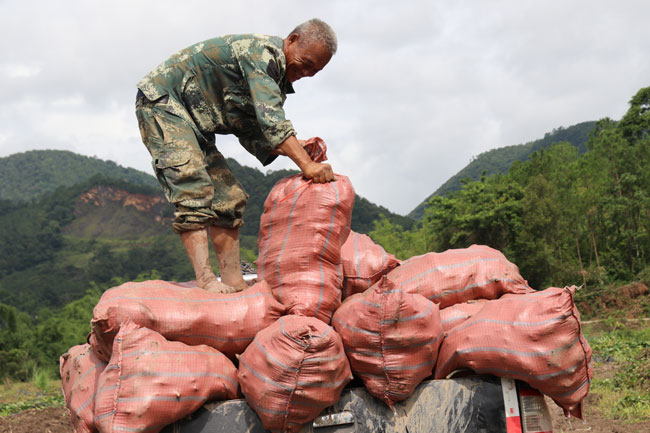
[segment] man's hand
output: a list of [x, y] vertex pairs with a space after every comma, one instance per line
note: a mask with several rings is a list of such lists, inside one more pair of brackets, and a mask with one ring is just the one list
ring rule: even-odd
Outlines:
[[324, 163], [319, 163], [312, 161], [308, 154], [303, 147], [305, 141], [297, 139], [295, 136], [290, 136], [275, 149], [276, 153], [290, 157], [300, 169], [305, 177], [317, 183], [325, 183], [336, 179], [330, 164]]
[[313, 161], [305, 167], [302, 171], [304, 176], [309, 179], [313, 179], [314, 183], [325, 183], [336, 179], [330, 164], [324, 163], [317, 163]]

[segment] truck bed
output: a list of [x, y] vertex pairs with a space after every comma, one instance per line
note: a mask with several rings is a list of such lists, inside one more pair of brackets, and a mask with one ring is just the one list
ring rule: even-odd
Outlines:
[[[382, 402], [372, 396], [362, 387], [349, 387], [342, 392], [340, 400], [334, 405], [324, 410], [314, 421], [303, 426], [300, 433], [380, 433], [417, 433], [434, 432], [438, 433], [475, 432], [486, 433], [507, 431], [502, 380], [492, 376], [473, 376], [471, 377], [423, 381], [409, 399], [396, 404], [393, 411]], [[207, 404], [192, 415], [165, 428], [162, 433], [259, 433], [266, 432], [256, 414], [243, 399]]]

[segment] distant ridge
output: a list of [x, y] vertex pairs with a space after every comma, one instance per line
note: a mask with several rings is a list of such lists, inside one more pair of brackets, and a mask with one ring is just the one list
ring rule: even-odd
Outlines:
[[56, 150], [32, 150], [0, 158], [0, 199], [15, 201], [30, 201], [59, 187], [69, 187], [87, 180], [97, 175], [102, 175], [123, 180], [133, 184], [158, 187], [156, 179], [151, 175], [135, 169], [123, 167], [113, 162], [85, 156], [68, 151]]
[[565, 128], [561, 127], [545, 134], [544, 138], [527, 143], [508, 146], [491, 150], [480, 154], [455, 175], [448, 180], [406, 216], [416, 220], [422, 219], [425, 207], [430, 198], [436, 195], [445, 195], [450, 192], [461, 190], [461, 180], [468, 178], [474, 180], [479, 180], [484, 171], [489, 175], [500, 173], [506, 173], [515, 161], [525, 161], [534, 153], [553, 144], [566, 141], [578, 148], [579, 154], [587, 151], [586, 145], [589, 135], [595, 126], [596, 121], [588, 121]]
[[[87, 182], [94, 178], [105, 178], [118, 180], [123, 183], [148, 188], [147, 193], [162, 197], [162, 192], [154, 176], [135, 169], [123, 167], [113, 162], [85, 156], [68, 151], [54, 150], [34, 150], [0, 158], [0, 199], [20, 203], [29, 202], [55, 190], [60, 187], [67, 188]], [[259, 228], [259, 222], [265, 200], [272, 187], [280, 179], [298, 172], [290, 170], [280, 170], [263, 173], [259, 169], [241, 165], [235, 160], [228, 157], [227, 161], [231, 169], [250, 196], [244, 216], [245, 223], [240, 234], [256, 238]], [[383, 214], [392, 222], [410, 228], [414, 222], [411, 218], [395, 214], [357, 195], [352, 218], [352, 229], [361, 233], [366, 233], [373, 229], [373, 221]], [[174, 212], [169, 204], [168, 213]], [[92, 185], [102, 184], [99, 180]]]

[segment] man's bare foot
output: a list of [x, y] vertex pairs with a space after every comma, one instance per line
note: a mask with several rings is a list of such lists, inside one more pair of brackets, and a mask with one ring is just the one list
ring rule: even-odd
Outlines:
[[234, 288], [233, 289], [233, 292], [239, 292], [244, 290], [248, 288], [249, 287], [247, 283], [243, 280], [238, 284], [230, 287]]
[[233, 293], [240, 290], [236, 290], [232, 287], [220, 282], [215, 277], [215, 279], [206, 284], [198, 286], [209, 292], [216, 293]]
[[209, 235], [212, 241], [219, 264], [221, 276], [221, 282], [231, 287], [233, 292], [239, 292], [249, 287], [244, 280], [242, 274], [240, 258], [239, 235], [238, 228], [227, 228], [215, 226], [210, 226]]

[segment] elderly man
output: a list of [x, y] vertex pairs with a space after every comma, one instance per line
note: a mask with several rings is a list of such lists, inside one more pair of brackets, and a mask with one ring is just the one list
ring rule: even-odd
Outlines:
[[[291, 158], [306, 177], [320, 184], [334, 179], [331, 165], [313, 162], [302, 146], [290, 121], [285, 118], [283, 106], [287, 94], [293, 93], [292, 83], [301, 78], [313, 76], [327, 64], [337, 48], [336, 36], [328, 24], [318, 19], [312, 19], [298, 26], [285, 38], [252, 34], [232, 35], [211, 39], [191, 46], [173, 55], [141, 80], [137, 85], [136, 112], [143, 141], [151, 155], [153, 168], [167, 198], [176, 208], [173, 228], [180, 236], [196, 275], [197, 284], [208, 291], [229, 292], [241, 290], [246, 287], [240, 268], [239, 231], [248, 196], [230, 170], [225, 159], [215, 146], [215, 134], [234, 134], [245, 149], [267, 166], [280, 154]], [[216, 278], [209, 261], [208, 238], [212, 241], [221, 270], [221, 282]]]

